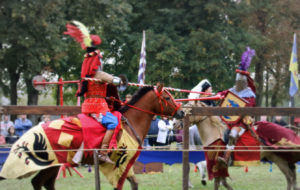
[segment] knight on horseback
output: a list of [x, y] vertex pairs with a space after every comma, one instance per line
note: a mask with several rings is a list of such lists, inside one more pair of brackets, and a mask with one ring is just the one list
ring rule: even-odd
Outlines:
[[[239, 67], [239, 69], [236, 69], [236, 79], [235, 86], [227, 90], [220, 92], [220, 95], [226, 97], [230, 92], [245, 102], [245, 107], [254, 107], [256, 103], [256, 99], [254, 82], [247, 70], [251, 63], [251, 58], [255, 55], [255, 51], [247, 47], [247, 50], [243, 53]], [[258, 142], [252, 137], [251, 132], [251, 127], [253, 123], [253, 120], [251, 116], [246, 116], [238, 117], [234, 122], [224, 119], [224, 116], [222, 116], [223, 121], [225, 122], [230, 130], [229, 137], [229, 141], [227, 145], [227, 150], [224, 157], [219, 157], [218, 160], [222, 165], [227, 166], [233, 150], [236, 149], [246, 149], [239, 146], [249, 146], [249, 144], [259, 146]], [[252, 165], [259, 160], [259, 154], [255, 153], [251, 154], [243, 152], [235, 152], [234, 156], [235, 156], [233, 164], [237, 166], [246, 165]], [[237, 148], [237, 143], [240, 148]], [[232, 103], [229, 103], [234, 107]]]
[[[85, 54], [81, 69], [81, 89], [77, 91], [76, 96], [83, 96], [85, 97], [84, 101], [82, 105], [82, 113], [87, 115], [93, 118], [100, 123], [106, 128], [106, 132], [103, 138], [100, 148], [99, 160], [109, 163], [114, 164], [108, 156], [108, 147], [114, 133], [114, 130], [118, 124], [118, 118], [112, 114], [106, 101], [107, 87], [110, 83], [117, 86], [122, 84], [122, 80], [119, 78], [102, 71], [102, 67], [101, 60], [102, 56], [96, 46], [101, 44], [101, 38], [97, 35], [90, 35], [86, 27], [81, 23], [77, 21], [72, 21], [72, 24], [66, 24], [67, 30], [64, 34], [69, 35], [75, 39], [87, 53]], [[84, 78], [97, 79], [97, 81], [89, 80], [84, 80]]]

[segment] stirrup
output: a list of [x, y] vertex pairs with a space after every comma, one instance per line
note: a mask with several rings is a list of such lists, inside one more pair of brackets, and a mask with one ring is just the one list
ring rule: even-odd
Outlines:
[[99, 160], [110, 164], [114, 164], [116, 163], [112, 161], [108, 156], [109, 155], [103, 155], [99, 154], [98, 159], [99, 157]]
[[224, 167], [228, 167], [228, 163], [225, 158], [219, 156], [217, 159], [219, 164], [223, 167], [226, 168]]

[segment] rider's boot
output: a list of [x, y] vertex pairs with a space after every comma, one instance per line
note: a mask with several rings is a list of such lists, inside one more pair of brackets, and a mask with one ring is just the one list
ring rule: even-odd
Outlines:
[[115, 162], [114, 162], [109, 158], [108, 153], [109, 144], [112, 137], [114, 133], [114, 130], [107, 130], [104, 137], [102, 142], [101, 147], [102, 150], [100, 150], [99, 155], [99, 160], [105, 162], [112, 164], [115, 164]]

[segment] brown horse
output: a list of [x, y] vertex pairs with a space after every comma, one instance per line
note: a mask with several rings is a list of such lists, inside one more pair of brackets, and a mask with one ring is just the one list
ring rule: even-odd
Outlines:
[[[189, 117], [189, 119], [190, 123], [195, 124], [197, 125], [201, 140], [203, 144], [203, 146], [209, 149], [215, 146], [214, 143], [220, 141], [218, 142], [223, 141], [224, 133], [226, 127], [222, 122], [220, 118], [221, 117], [213, 116], [196, 116], [194, 115]], [[226, 179], [226, 175], [217, 175], [213, 177], [214, 179], [214, 190], [218, 190], [220, 185], [221, 184], [222, 184], [229, 190], [233, 190], [233, 188], [227, 183]], [[182, 108], [186, 114], [189, 113], [190, 108], [185, 108], [188, 107], [206, 107], [208, 106], [204, 103], [200, 102], [196, 103], [189, 103], [187, 104]], [[223, 168], [220, 165], [217, 161], [217, 159], [218, 155], [213, 155], [215, 156], [208, 156], [209, 157], [214, 157], [215, 159], [212, 167], [217, 168], [221, 168], [224, 172], [224, 169], [225, 169], [227, 173], [227, 168]], [[213, 154], [223, 154], [224, 149], [220, 149], [216, 152], [212, 152]], [[210, 161], [212, 160], [208, 160], [207, 156], [205, 158], [206, 158], [207, 164], [212, 162]], [[222, 147], [225, 148], [225, 146], [223, 143]], [[210, 154], [209, 152], [206, 154]], [[209, 166], [208, 169], [209, 171]]]
[[[157, 88], [153, 87], [144, 87], [137, 91], [130, 102], [119, 110], [123, 115], [123, 129], [118, 135], [118, 142], [125, 134], [129, 134], [135, 141], [140, 147], [149, 129], [151, 121], [154, 115], [165, 115], [179, 117], [183, 118], [183, 112], [179, 110], [181, 104], [177, 104], [170, 93], [164, 89], [162, 85], [158, 85]], [[39, 171], [35, 177], [31, 181], [33, 186], [35, 190], [41, 190], [43, 186], [48, 190], [55, 190], [55, 182], [60, 166], [56, 165], [56, 166], [46, 168]], [[126, 175], [121, 177], [127, 177], [130, 183], [133, 190], [138, 190], [138, 185], [135, 177], [132, 172], [132, 175]], [[92, 164], [93, 159], [91, 155], [91, 157], [84, 157], [82, 161], [83, 165], [85, 163]], [[122, 149], [119, 153], [117, 149], [116, 151], [112, 151], [111, 157], [114, 155], [122, 155]], [[106, 163], [100, 164], [100, 168], [102, 172], [106, 169], [104, 167]], [[117, 184], [119, 185], [113, 187], [116, 189], [122, 189], [123, 181], [122, 184]], [[8, 168], [12, 169], [12, 167], [20, 167], [17, 165], [10, 165]], [[28, 176], [29, 174], [25, 174], [17, 178]], [[0, 176], [4, 179], [2, 174], [3, 170], [2, 169]], [[15, 154], [12, 150], [10, 154]], [[22, 152], [18, 154], [22, 157]], [[134, 157], [133, 162], [138, 157]], [[31, 174], [38, 171], [36, 171], [29, 173]]]

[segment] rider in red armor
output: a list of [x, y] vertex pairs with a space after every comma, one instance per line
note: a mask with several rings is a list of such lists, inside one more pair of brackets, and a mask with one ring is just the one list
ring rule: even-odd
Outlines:
[[[100, 148], [102, 149], [100, 152], [99, 159], [104, 162], [113, 163], [108, 156], [108, 152], [107, 149], [114, 132], [114, 130], [118, 124], [118, 118], [112, 114], [105, 99], [107, 91], [107, 85], [109, 84], [120, 85], [122, 80], [118, 77], [116, 77], [102, 71], [101, 70], [101, 55], [99, 50], [97, 50], [95, 46], [100, 44], [101, 40], [99, 36], [95, 35], [89, 35], [87, 29], [84, 25], [77, 21], [73, 21], [72, 24], [66, 24], [67, 30], [64, 34], [72, 36], [76, 41], [80, 43], [82, 48], [87, 51], [82, 65], [81, 72], [81, 90], [76, 93], [77, 96], [81, 96], [84, 95], [85, 99], [82, 105], [82, 113], [86, 114], [93, 118], [103, 125], [107, 129]], [[83, 78], [97, 79], [97, 81], [89, 80], [84, 80]]]
[[[247, 101], [246, 107], [254, 107], [256, 103], [256, 99], [254, 82], [250, 75], [250, 74], [247, 70], [251, 63], [252, 56], [256, 55], [255, 54], [255, 50], [253, 50], [248, 47], [247, 50], [243, 53], [240, 65], [239, 64], [239, 69], [236, 70], [237, 73], [235, 86], [227, 90], [220, 92], [220, 95], [226, 96], [229, 91], [233, 93], [239, 97]], [[235, 148], [236, 143], [239, 142], [239, 146], [244, 145], [248, 143], [256, 145], [256, 140], [252, 136], [251, 128], [253, 121], [252, 116], [242, 116], [236, 123], [232, 124], [230, 123], [226, 123], [230, 131], [229, 137], [229, 141], [227, 145], [227, 150], [224, 157], [219, 157], [218, 159], [221, 164], [227, 165], [232, 152]], [[245, 159], [248, 161], [235, 161], [233, 165], [248, 165], [251, 161], [253, 164], [258, 157], [259, 160], [259, 156], [255, 153], [249, 154], [243, 154], [236, 152], [242, 156], [237, 159]], [[243, 142], [245, 138], [247, 142]]]

